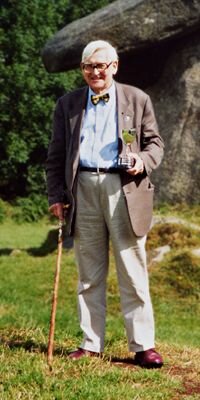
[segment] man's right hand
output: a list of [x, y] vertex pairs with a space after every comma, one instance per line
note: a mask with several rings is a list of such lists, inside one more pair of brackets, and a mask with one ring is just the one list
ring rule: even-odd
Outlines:
[[59, 219], [59, 220], [63, 220], [64, 218], [64, 203], [56, 203], [52, 205], [49, 208], [49, 212]]

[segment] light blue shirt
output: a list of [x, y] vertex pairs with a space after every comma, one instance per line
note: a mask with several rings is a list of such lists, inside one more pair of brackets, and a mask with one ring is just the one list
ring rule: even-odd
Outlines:
[[100, 100], [97, 105], [93, 105], [91, 101], [91, 95], [95, 94], [89, 87], [87, 105], [82, 128], [81, 130], [80, 159], [80, 165], [85, 167], [106, 168], [117, 166], [118, 150], [118, 138], [117, 119], [116, 90], [114, 82], [107, 92], [110, 96], [109, 102], [105, 103], [104, 101]]

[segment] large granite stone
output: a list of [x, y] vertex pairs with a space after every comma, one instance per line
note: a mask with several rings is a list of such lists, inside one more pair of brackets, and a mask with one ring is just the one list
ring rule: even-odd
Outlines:
[[119, 55], [126, 53], [134, 49], [136, 50], [145, 48], [156, 44], [162, 41], [171, 39], [178, 36], [185, 35], [189, 32], [198, 28], [200, 23], [200, 0], [118, 0], [109, 5], [81, 19], [74, 21], [55, 34], [53, 38], [48, 41], [43, 50], [42, 55], [45, 66], [49, 72], [57, 72], [71, 69], [79, 65], [81, 53], [83, 48], [89, 41], [101, 38], [113, 42], [111, 43], [118, 48]]

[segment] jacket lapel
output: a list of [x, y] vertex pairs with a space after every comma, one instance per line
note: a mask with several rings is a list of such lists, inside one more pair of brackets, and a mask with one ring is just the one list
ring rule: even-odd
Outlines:
[[[126, 151], [126, 147], [123, 141], [122, 134], [122, 130], [125, 129], [130, 129], [135, 127], [135, 123], [134, 120], [135, 120], [133, 103], [129, 98], [126, 92], [125, 92], [122, 84], [115, 82], [116, 86], [117, 98], [117, 104], [118, 126], [119, 148], [119, 153], [120, 155], [124, 155]], [[135, 146], [134, 144], [132, 150], [136, 152]]]
[[72, 98], [69, 113], [69, 119], [70, 123], [71, 133], [74, 137], [80, 133], [79, 127], [80, 128], [85, 110], [87, 101], [87, 97], [88, 89], [89, 88], [85, 87], [81, 89], [80, 90], [78, 95], [78, 93]]
[[71, 186], [72, 188], [73, 184], [79, 163], [79, 156], [80, 138], [80, 134], [83, 120], [85, 112], [87, 101], [88, 88], [86, 87], [85, 87], [81, 89], [79, 95], [77, 94], [73, 97], [71, 101], [71, 105], [69, 113], [69, 118], [71, 134], [70, 149], [69, 153], [68, 153], [70, 156], [70, 160], [68, 164], [72, 166], [72, 175]]

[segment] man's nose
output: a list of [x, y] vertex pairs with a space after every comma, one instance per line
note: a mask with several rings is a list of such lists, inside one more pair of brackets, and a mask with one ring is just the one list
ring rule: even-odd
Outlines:
[[96, 66], [95, 68], [94, 66], [93, 70], [93, 74], [98, 75], [99, 73], [99, 72]]

